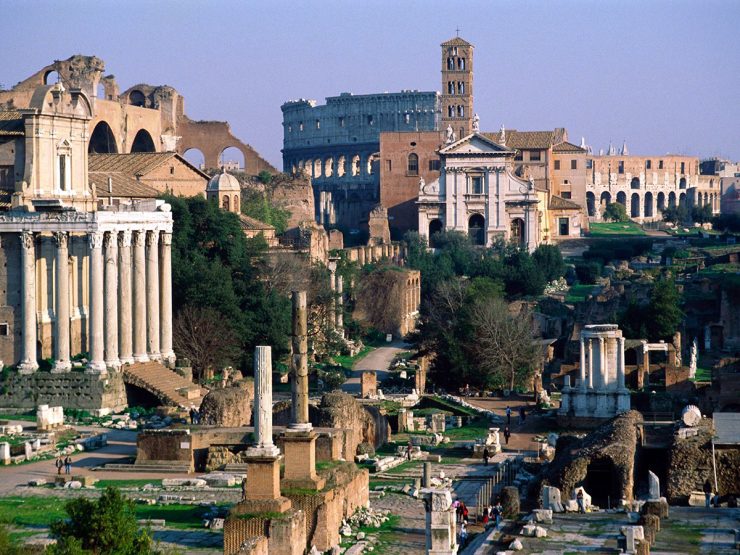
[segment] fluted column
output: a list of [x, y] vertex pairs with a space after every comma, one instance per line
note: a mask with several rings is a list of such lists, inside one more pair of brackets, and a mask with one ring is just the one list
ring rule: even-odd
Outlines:
[[585, 341], [583, 336], [581, 336], [580, 341], [580, 359], [579, 378], [580, 382], [579, 387], [582, 391], [586, 389], [586, 358]]
[[271, 346], [256, 346], [254, 356], [254, 397], [253, 418], [255, 445], [247, 450], [248, 455], [273, 457], [278, 456], [280, 452], [273, 442], [272, 423], [272, 377]]
[[70, 351], [70, 314], [69, 291], [68, 244], [69, 235], [65, 232], [55, 232], [54, 237], [57, 249], [55, 275], [56, 287], [55, 318], [56, 322], [55, 329], [55, 344], [54, 354], [55, 362], [51, 372], [67, 372], [71, 370]]
[[146, 273], [146, 285], [147, 297], [146, 301], [147, 309], [147, 352], [151, 360], [161, 360], [160, 347], [160, 331], [159, 320], [160, 316], [159, 305], [160, 301], [159, 288], [159, 231], [151, 231], [147, 234]]
[[21, 294], [23, 306], [22, 313], [22, 347], [20, 360], [18, 368], [21, 373], [32, 373], [39, 369], [36, 356], [37, 324], [35, 273], [35, 237], [33, 233], [23, 231], [20, 236], [21, 244]]
[[106, 371], [104, 356], [104, 301], [103, 297], [104, 277], [104, 269], [102, 245], [103, 241], [103, 233], [96, 231], [88, 234], [90, 261], [89, 266], [90, 270], [89, 305], [88, 333], [89, 357], [87, 372], [92, 373], [102, 373]]
[[148, 362], [147, 349], [146, 308], [146, 262], [145, 245], [146, 231], [135, 231], [133, 238], [133, 332], [133, 357], [136, 362]]
[[621, 390], [625, 388], [625, 370], [624, 347], [625, 340], [624, 337], [618, 337], [617, 340], [617, 388]]
[[118, 312], [119, 320], [118, 330], [119, 334], [119, 359], [122, 364], [129, 364], [134, 362], [133, 354], [132, 333], [132, 297], [131, 264], [131, 249], [132, 233], [129, 229], [119, 233], [118, 239], [119, 243], [119, 278], [118, 282], [119, 286], [118, 294], [119, 308]]
[[593, 356], [593, 338], [587, 336], [588, 360], [588, 376], [587, 380], [589, 389], [593, 389], [594, 385], [593, 375], [594, 371]]
[[118, 232], [112, 231], [105, 234], [104, 245], [105, 251], [105, 362], [108, 368], [119, 368], [121, 364], [119, 357], [118, 307]]
[[175, 359], [175, 355], [173, 351], [172, 332], [172, 286], [171, 255], [172, 233], [168, 232], [163, 232], [160, 238], [160, 320], [161, 354], [164, 361], [170, 365], [174, 365]]

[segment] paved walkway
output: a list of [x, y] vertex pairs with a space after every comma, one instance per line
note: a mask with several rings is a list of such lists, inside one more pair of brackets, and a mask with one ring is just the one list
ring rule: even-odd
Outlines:
[[[504, 451], [537, 451], [538, 446], [533, 440], [535, 436], [547, 433], [549, 424], [538, 416], [530, 415], [528, 411], [533, 410], [535, 406], [530, 399], [516, 397], [504, 398], [497, 398], [471, 397], [464, 400], [474, 406], [492, 411], [503, 419], [500, 438]], [[505, 414], [507, 405], [511, 408], [512, 413], [510, 430], [511, 436], [508, 444], [504, 443], [503, 428], [506, 424], [506, 418]], [[519, 425], [518, 410], [521, 405], [526, 407], [527, 415], [524, 423]]]
[[678, 553], [709, 555], [738, 555], [734, 543], [734, 529], [740, 528], [740, 509], [734, 509], [694, 507], [670, 507], [669, 518], [661, 521], [661, 531], [657, 533], [655, 545], [651, 547], [651, 555], [666, 555]]
[[387, 377], [389, 368], [395, 356], [399, 353], [410, 349], [409, 345], [401, 341], [396, 341], [385, 346], [374, 349], [362, 358], [356, 361], [353, 366], [353, 371], [351, 377], [342, 385], [342, 390], [348, 393], [355, 394], [359, 394], [361, 389], [360, 382], [360, 376], [363, 371], [377, 371], [377, 380], [379, 384]]
[[425, 511], [423, 501], [410, 496], [401, 494], [389, 493], [382, 498], [370, 500], [371, 508], [375, 510], [389, 509], [391, 513], [400, 517], [399, 522], [392, 533], [388, 534], [383, 544], [375, 546], [375, 552], [385, 555], [400, 555], [423, 554], [425, 550]]

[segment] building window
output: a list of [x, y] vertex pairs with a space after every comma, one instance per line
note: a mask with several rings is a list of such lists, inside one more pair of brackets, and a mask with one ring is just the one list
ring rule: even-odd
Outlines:
[[458, 106], [458, 117], [465, 117], [465, 110], [464, 106]]
[[344, 126], [345, 128], [345, 118], [343, 117], [339, 117], [339, 126], [343, 128]]
[[569, 218], [559, 218], [559, 235], [562, 236], [568, 236], [569, 234]]
[[300, 122], [299, 125], [299, 131], [303, 131], [304, 129], [304, 127], [303, 122]]
[[454, 70], [454, 59], [451, 57], [450, 56], [447, 60], [447, 66], [448, 70]]
[[367, 118], [367, 124], [370, 126], [374, 125], [374, 120], [373, 115], [368, 115]]
[[589, 169], [593, 169], [593, 160], [591, 159], [587, 159], [586, 162], [586, 168]]
[[541, 159], [541, 155], [540, 151], [531, 151], [529, 155], [529, 160], [532, 161], [540, 161]]
[[8, 336], [9, 334], [9, 327], [8, 323], [0, 323], [0, 336]]
[[465, 94], [465, 83], [463, 82], [458, 82], [458, 94], [463, 95]]
[[554, 163], [554, 169], [556, 170], [560, 170], [560, 160], [555, 160]]
[[318, 118], [315, 122], [316, 129], [320, 129], [320, 121]]
[[292, 125], [288, 125], [288, 133], [292, 133]]
[[454, 110], [454, 106], [448, 106], [448, 117], [452, 118], [455, 114]]
[[571, 170], [576, 170], [577, 168], [577, 160], [573, 159], [572, 161], [571, 159]]
[[388, 159], [385, 162], [385, 168], [387, 172], [391, 172], [392, 170], [392, 160]]
[[624, 174], [624, 161], [619, 161], [618, 166], [618, 173], [620, 174]]
[[458, 69], [461, 70], [465, 70], [466, 68], [466, 59], [464, 58], [458, 58]]
[[478, 195], [483, 194], [483, 181], [482, 176], [471, 176], [470, 186], [471, 184], [470, 190], [471, 194]]
[[572, 198], [572, 194], [571, 191], [562, 191], [561, 193], [561, 197], [564, 199], [570, 199]]
[[453, 93], [454, 95], [455, 89], [454, 83], [453, 81], [449, 81], [448, 84], [448, 94], [452, 95]]
[[657, 169], [664, 169], [664, 164], [663, 160], [659, 160], [659, 168]]
[[418, 161], [418, 155], [414, 153], [410, 153], [408, 157], [408, 164], [407, 171], [408, 175], [417, 176], [419, 168]]
[[646, 170], [650, 170], [652, 166], [651, 160], [646, 160]]
[[515, 156], [515, 160], [522, 161], [523, 159], [523, 153], [521, 150], [517, 150]]
[[681, 169], [680, 173], [683, 174], [685, 173], [685, 163], [683, 162], [681, 162]]
[[410, 124], [410, 113], [409, 115], [408, 113], [404, 115], [404, 120], [406, 125]]
[[67, 155], [59, 155], [59, 190], [65, 191], [67, 187], [66, 179], [67, 175]]
[[429, 171], [440, 171], [441, 163], [439, 159], [431, 159], [433, 160], [429, 160]]

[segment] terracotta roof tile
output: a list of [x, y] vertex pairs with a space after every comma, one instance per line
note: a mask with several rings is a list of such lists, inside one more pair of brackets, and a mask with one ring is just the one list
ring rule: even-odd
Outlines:
[[[89, 171], [88, 178], [91, 183], [95, 183], [97, 196], [104, 198], [156, 198], [162, 194], [158, 190], [143, 183], [121, 172]], [[109, 192], [108, 181], [109, 177], [111, 187]]]
[[[506, 147], [514, 149], [548, 149], [556, 143], [556, 132], [552, 131], [527, 131], [505, 130], [505, 143]], [[481, 133], [485, 136], [497, 143], [501, 143], [501, 132], [495, 132], [493, 133]]]
[[459, 37], [455, 37], [451, 39], [442, 43], [441, 42], [441, 46], [472, 46], [472, 44]]
[[21, 113], [17, 111], [0, 111], [0, 136], [23, 136], [25, 133], [25, 128]]
[[163, 152], [159, 153], [141, 153], [119, 154], [90, 154], [88, 164], [89, 171], [97, 171], [120, 172], [128, 175], [132, 177], [139, 175], [144, 175], [165, 164], [169, 163], [173, 158], [177, 158], [179, 162], [184, 163], [203, 177], [209, 180], [209, 176], [191, 164], [181, 156], [174, 152]]
[[582, 153], [586, 153], [586, 150], [578, 146], [568, 142], [563, 142], [558, 144], [553, 147], [553, 152], [565, 152]]
[[239, 214], [241, 226], [244, 230], [274, 230], [275, 228], [271, 225], [260, 221], [251, 217], [247, 216], [243, 214]]
[[551, 195], [549, 202], [549, 209], [554, 210], [580, 210], [582, 207], [576, 203], [570, 200], [560, 197], [556, 195]]

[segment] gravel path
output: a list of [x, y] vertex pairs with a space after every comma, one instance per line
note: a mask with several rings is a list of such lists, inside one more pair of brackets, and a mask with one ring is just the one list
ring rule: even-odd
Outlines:
[[373, 350], [359, 360], [354, 363], [352, 375], [342, 386], [342, 390], [351, 394], [360, 394], [360, 374], [364, 371], [372, 370], [377, 372], [377, 380], [379, 385], [387, 376], [390, 365], [396, 355], [401, 352], [409, 350], [410, 346], [401, 341], [397, 341]]

